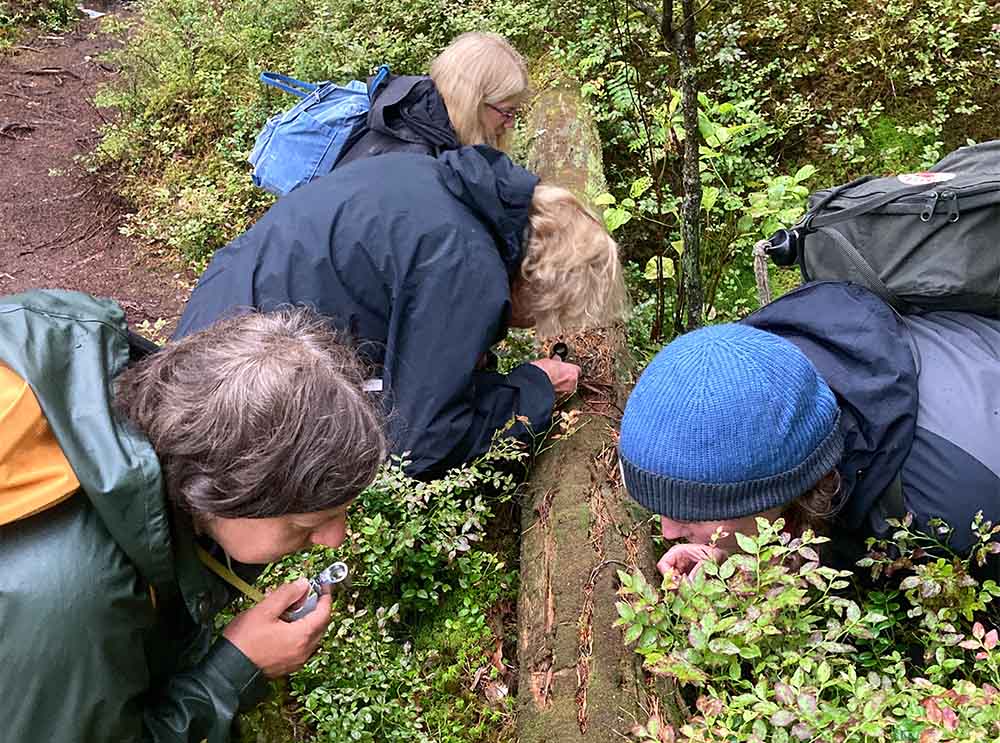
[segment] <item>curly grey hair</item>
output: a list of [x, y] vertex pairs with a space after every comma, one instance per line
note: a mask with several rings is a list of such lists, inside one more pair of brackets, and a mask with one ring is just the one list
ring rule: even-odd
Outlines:
[[386, 452], [382, 414], [362, 388], [363, 370], [354, 353], [318, 314], [302, 309], [244, 315], [221, 322], [169, 345], [121, 374], [116, 381], [116, 405], [120, 413], [147, 436], [161, 463], [168, 498], [185, 511], [228, 518], [258, 518], [321, 511], [349, 502], [371, 483]]

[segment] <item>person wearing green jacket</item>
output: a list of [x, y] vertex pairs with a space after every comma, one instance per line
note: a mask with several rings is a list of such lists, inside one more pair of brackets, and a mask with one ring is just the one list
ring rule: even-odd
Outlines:
[[303, 309], [246, 315], [207, 328], [136, 362], [137, 346], [116, 303], [73, 292], [41, 291], [0, 298], [0, 736], [5, 743], [90, 741], [225, 742], [238, 710], [260, 700], [264, 680], [298, 670], [317, 647], [330, 621], [330, 599], [324, 595], [313, 612], [292, 623], [279, 617], [305, 595], [305, 579], [281, 586], [227, 624], [215, 639], [210, 622], [233, 594], [203, 563], [206, 552], [247, 564], [266, 563], [313, 544], [337, 546], [344, 540], [346, 507], [372, 480], [385, 452], [381, 419], [363, 389], [363, 375], [352, 353], [319, 318]]

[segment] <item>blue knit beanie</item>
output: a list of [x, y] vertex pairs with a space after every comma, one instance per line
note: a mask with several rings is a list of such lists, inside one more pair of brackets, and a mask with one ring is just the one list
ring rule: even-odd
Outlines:
[[680, 337], [659, 352], [641, 376], [627, 402], [621, 426], [619, 449], [625, 485], [631, 497], [653, 512], [681, 521], [706, 521], [734, 519], [782, 506], [802, 495], [838, 464], [843, 450], [843, 435], [839, 427], [840, 412], [834, 395], [807, 357], [793, 344], [779, 336], [739, 324], [706, 327]]

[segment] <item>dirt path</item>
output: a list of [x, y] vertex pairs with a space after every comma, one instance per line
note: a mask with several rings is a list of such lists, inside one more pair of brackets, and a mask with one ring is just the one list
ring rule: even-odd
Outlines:
[[98, 129], [110, 113], [96, 109], [91, 102], [98, 86], [114, 78], [114, 70], [96, 58], [115, 42], [99, 33], [96, 21], [84, 20], [71, 32], [58, 36], [42, 35], [27, 41], [6, 57], [0, 57], [0, 295], [41, 287], [75, 289], [117, 300], [125, 310], [131, 324], [165, 320], [164, 335], [176, 324], [194, 278], [189, 270], [130, 240], [118, 232], [129, 206], [114, 194], [109, 178], [89, 174], [75, 158], [92, 150], [99, 139]]

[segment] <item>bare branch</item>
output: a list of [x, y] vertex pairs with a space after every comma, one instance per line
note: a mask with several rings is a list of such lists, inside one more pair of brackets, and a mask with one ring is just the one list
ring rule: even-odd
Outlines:
[[661, 26], [662, 20], [660, 14], [650, 5], [642, 0], [628, 0], [628, 4], [640, 12], [653, 22], [658, 28]]

